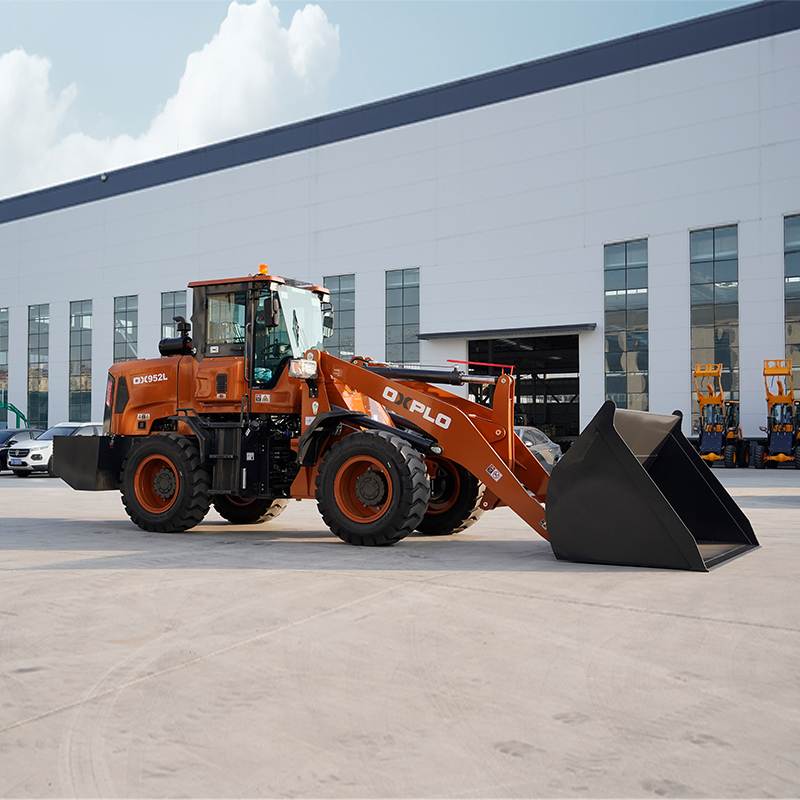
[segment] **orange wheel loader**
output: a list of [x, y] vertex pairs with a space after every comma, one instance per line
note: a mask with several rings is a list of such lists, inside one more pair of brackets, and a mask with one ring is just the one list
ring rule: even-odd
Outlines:
[[779, 463], [791, 462], [800, 470], [800, 451], [798, 436], [800, 429], [792, 382], [792, 360], [788, 359], [764, 360], [764, 375], [768, 413], [766, 426], [762, 426], [761, 430], [766, 433], [766, 440], [757, 443], [754, 454], [754, 467], [761, 469], [767, 467], [776, 467]]
[[700, 422], [700, 437], [698, 445], [700, 457], [710, 465], [716, 461], [723, 461], [726, 468], [741, 467], [748, 467], [750, 460], [750, 442], [743, 438], [739, 413], [739, 402], [726, 400], [721, 382], [722, 364], [697, 364], [694, 371], [695, 387], [699, 406]]
[[[292, 499], [315, 499], [325, 524], [342, 540], [357, 545], [392, 545], [410, 534], [451, 535], [467, 529], [487, 511], [506, 505], [551, 545], [558, 559], [703, 571], [758, 545], [750, 523], [680, 433], [680, 416], [618, 410], [608, 401], [549, 476], [513, 431], [514, 377], [469, 375], [453, 369], [396, 366], [358, 357], [346, 362], [323, 351], [324, 338], [334, 325], [327, 289], [270, 275], [263, 265], [255, 276], [190, 283], [194, 296], [192, 323], [177, 317], [179, 337], [159, 342], [160, 357], [115, 364], [109, 370], [102, 437], [61, 437], [55, 443], [55, 471], [76, 490], [120, 490], [125, 511], [140, 529], [162, 532], [187, 530], [201, 522], [212, 505], [226, 519], [239, 526], [273, 521]], [[445, 388], [469, 383], [494, 384], [491, 407], [471, 402]]]

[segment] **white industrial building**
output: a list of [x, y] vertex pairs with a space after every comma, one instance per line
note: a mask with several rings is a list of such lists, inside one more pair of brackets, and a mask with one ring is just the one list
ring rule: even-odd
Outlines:
[[767, 414], [762, 371], [764, 358], [800, 357], [800, 2], [763, 2], [2, 201], [0, 205], [0, 371], [0, 390], [36, 424], [102, 418], [106, 368], [116, 359], [153, 357], [173, 315], [183, 312], [188, 281], [245, 275], [267, 262], [272, 273], [330, 286], [338, 315], [333, 350], [395, 361], [442, 365], [452, 361], [515, 365], [520, 417], [558, 437], [574, 436], [608, 396], [624, 406], [667, 412], [692, 410], [694, 363], [723, 363], [727, 392], [741, 399], [744, 434], [755, 437]]

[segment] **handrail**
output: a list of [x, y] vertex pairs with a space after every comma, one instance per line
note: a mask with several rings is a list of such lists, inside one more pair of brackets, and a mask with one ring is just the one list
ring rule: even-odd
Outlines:
[[25, 427], [29, 427], [28, 419], [21, 411], [12, 404], [5, 402], [0, 402], [0, 409], [6, 408], [10, 411], [15, 414], [16, 418], [16, 423], [15, 427], [19, 428], [20, 419], [25, 423]]

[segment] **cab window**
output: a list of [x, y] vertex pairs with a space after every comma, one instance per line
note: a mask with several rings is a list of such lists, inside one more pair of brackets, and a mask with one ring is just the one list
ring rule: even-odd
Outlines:
[[212, 346], [239, 344], [243, 344], [245, 340], [246, 293], [242, 291], [211, 295], [208, 298], [206, 341], [207, 345]]

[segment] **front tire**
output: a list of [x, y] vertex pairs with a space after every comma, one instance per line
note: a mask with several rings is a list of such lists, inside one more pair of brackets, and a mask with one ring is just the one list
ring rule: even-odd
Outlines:
[[12, 470], [13, 474], [18, 477], [23, 478], [24, 478], [28, 477], [31, 473], [31, 471], [25, 470]]
[[723, 451], [724, 464], [726, 468], [732, 468], [736, 467], [736, 449], [735, 445], [726, 445]]
[[122, 501], [126, 511], [133, 522], [144, 530], [158, 532], [181, 532], [193, 527], [203, 520], [210, 507], [210, 472], [200, 463], [199, 450], [193, 439], [175, 434], [153, 434], [142, 440], [128, 455], [123, 463], [121, 481]]
[[426, 514], [416, 529], [422, 534], [432, 536], [450, 535], [461, 532], [477, 522], [484, 513], [480, 506], [480, 502], [484, 494], [485, 486], [463, 467], [443, 458], [431, 457], [427, 460], [434, 464], [435, 474], [431, 481], [431, 496]]
[[757, 469], [764, 469], [766, 465], [765, 458], [765, 449], [763, 445], [757, 444], [754, 451], [754, 467]]
[[55, 478], [59, 477], [57, 473], [54, 471], [53, 464], [53, 457], [51, 456], [48, 461], [47, 472], [48, 476]]
[[258, 524], [271, 521], [278, 517], [287, 507], [289, 500], [282, 498], [244, 498], [236, 496], [218, 495], [213, 499], [213, 505], [216, 511], [225, 519], [233, 524], [243, 525]]
[[427, 509], [431, 490], [427, 472], [420, 456], [403, 438], [381, 431], [360, 431], [348, 435], [334, 444], [323, 458], [316, 480], [316, 497], [323, 520], [335, 535], [348, 543], [365, 546], [380, 546], [394, 544], [413, 531], [421, 522]]

